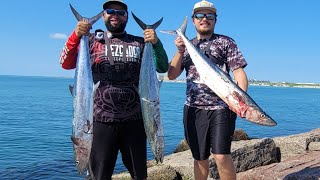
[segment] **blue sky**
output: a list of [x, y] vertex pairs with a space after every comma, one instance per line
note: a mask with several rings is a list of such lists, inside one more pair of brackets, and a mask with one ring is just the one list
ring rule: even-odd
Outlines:
[[[268, 80], [275, 82], [309, 82], [320, 83], [320, 44], [320, 10], [320, 1], [316, 0], [270, 0], [266, 1], [258, 0], [237, 1], [231, 0], [215, 0], [214, 3], [218, 11], [218, 19], [215, 32], [232, 37], [237, 43], [248, 63], [246, 69], [249, 79]], [[10, 0], [12, 1], [3, 1], [0, 7], [0, 16], [2, 20], [0, 37], [1, 41], [0, 46], [0, 75], [55, 76], [73, 77], [74, 70], [63, 70], [59, 63], [59, 55], [65, 42], [77, 23], [69, 7], [69, 2], [84, 16], [90, 17], [102, 10], [102, 5], [105, 1], [99, 0], [81, 1], [71, 0], [67, 1], [63, 0], [47, 1], [34, 0], [24, 1]], [[170, 60], [177, 49], [173, 42], [176, 37], [158, 32], [162, 30], [175, 29], [179, 27], [186, 15], [190, 18], [187, 30], [187, 35], [190, 39], [196, 35], [190, 17], [193, 6], [199, 0], [165, 0], [157, 1], [135, 0], [125, 0], [129, 7], [129, 11], [133, 11], [137, 16], [148, 24], [154, 23], [163, 16], [164, 20], [157, 30], [158, 35], [163, 43]], [[142, 31], [130, 14], [126, 32], [136, 35], [142, 36]], [[105, 29], [103, 22], [99, 20], [92, 29], [100, 28]], [[179, 77], [184, 78], [185, 72]]]

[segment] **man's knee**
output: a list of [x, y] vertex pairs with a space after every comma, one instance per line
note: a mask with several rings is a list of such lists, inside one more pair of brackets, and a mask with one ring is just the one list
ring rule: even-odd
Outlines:
[[207, 165], [209, 163], [208, 159], [204, 160], [194, 160], [195, 163], [202, 166], [205, 165]]
[[221, 164], [221, 163], [225, 163], [231, 161], [232, 161], [231, 155], [229, 154], [214, 154], [213, 157], [215, 159], [216, 163]]

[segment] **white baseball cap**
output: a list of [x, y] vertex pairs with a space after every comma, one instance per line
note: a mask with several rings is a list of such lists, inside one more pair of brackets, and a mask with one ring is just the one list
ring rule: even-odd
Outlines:
[[204, 9], [212, 11], [214, 13], [216, 13], [217, 10], [216, 9], [213, 4], [214, 3], [209, 2], [205, 0], [201, 0], [203, 1], [197, 2], [194, 6], [194, 7], [192, 11], [192, 15], [196, 12], [200, 10], [204, 10]]

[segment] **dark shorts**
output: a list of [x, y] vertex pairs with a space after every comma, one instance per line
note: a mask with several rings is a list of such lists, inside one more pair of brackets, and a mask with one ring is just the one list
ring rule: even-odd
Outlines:
[[235, 128], [236, 114], [228, 109], [210, 110], [205, 110], [187, 106], [185, 104], [184, 109], [184, 119], [185, 137], [191, 150], [194, 159], [199, 160], [206, 160], [210, 155], [210, 149], [212, 154], [230, 154], [231, 144], [232, 138]]
[[95, 176], [91, 179], [104, 180], [110, 180], [113, 173], [119, 149], [122, 156], [123, 163], [130, 173], [133, 179], [144, 179], [147, 177], [146, 154], [146, 136], [142, 120], [140, 121], [136, 121], [121, 123], [109, 123], [93, 122], [93, 141], [91, 154], [90, 161], [90, 174]]

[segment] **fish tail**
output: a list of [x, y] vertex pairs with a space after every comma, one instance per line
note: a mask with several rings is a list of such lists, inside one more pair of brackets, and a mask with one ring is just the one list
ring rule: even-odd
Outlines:
[[177, 35], [178, 34], [177, 31], [179, 31], [184, 35], [185, 35], [188, 19], [188, 17], [186, 16], [182, 24], [179, 29], [175, 30], [162, 30], [159, 32], [173, 35]]
[[142, 21], [132, 12], [131, 12], [133, 17], [138, 24], [143, 30], [148, 29], [156, 29], [161, 23], [163, 19], [164, 18], [162, 18], [152, 25], [148, 25], [146, 24]]
[[188, 17], [186, 16], [182, 24], [178, 30], [180, 30], [180, 31], [184, 36], [186, 31], [188, 21]]
[[72, 11], [78, 21], [83, 21], [84, 19], [88, 20], [88, 22], [92, 25], [98, 20], [102, 17], [103, 11], [97, 14], [97, 15], [90, 18], [85, 18], [79, 14], [76, 10], [76, 9], [73, 8], [71, 4], [69, 4]]

